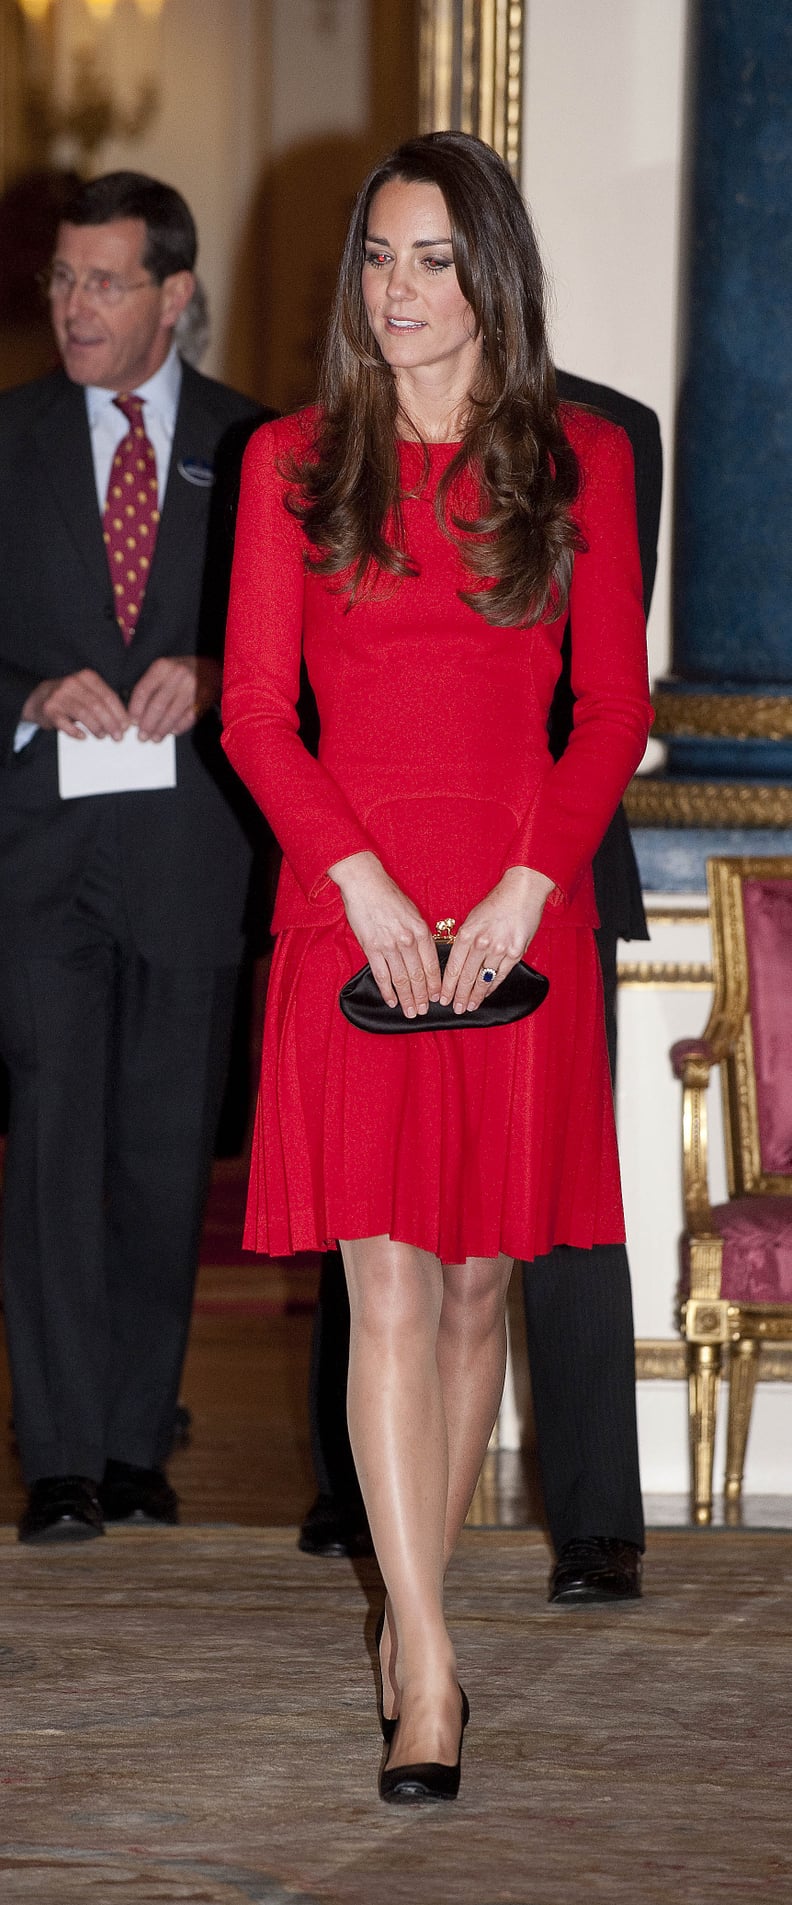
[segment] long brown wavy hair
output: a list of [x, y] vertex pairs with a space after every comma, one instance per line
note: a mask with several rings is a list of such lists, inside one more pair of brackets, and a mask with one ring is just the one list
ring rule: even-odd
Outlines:
[[[377, 190], [391, 180], [438, 185], [448, 210], [456, 275], [484, 345], [460, 446], [439, 483], [435, 506], [442, 531], [461, 545], [465, 566], [479, 583], [461, 596], [492, 625], [522, 625], [562, 611], [567, 601], [574, 552], [582, 542], [569, 514], [579, 486], [578, 462], [559, 421], [554, 371], [546, 338], [544, 274], [531, 219], [508, 169], [492, 149], [471, 135], [449, 130], [406, 141], [370, 173], [356, 200], [347, 235], [321, 366], [317, 435], [305, 456], [291, 465], [289, 507], [302, 523], [311, 549], [306, 560], [313, 573], [338, 577], [352, 604], [385, 574], [395, 578], [417, 573], [405, 548], [397, 441], [401, 419], [396, 380], [371, 332], [362, 294], [361, 277], [369, 212]], [[478, 513], [466, 516], [453, 512], [454, 488], [464, 470], [472, 472], [479, 501]]]

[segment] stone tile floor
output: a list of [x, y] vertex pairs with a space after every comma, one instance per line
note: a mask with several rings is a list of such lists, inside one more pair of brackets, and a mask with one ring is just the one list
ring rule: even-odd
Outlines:
[[622, 1609], [550, 1610], [544, 1601], [547, 1549], [537, 1533], [466, 1531], [449, 1582], [450, 1617], [472, 1710], [459, 1803], [417, 1812], [384, 1808], [375, 1795], [379, 1748], [370, 1647], [377, 1597], [376, 1574], [342, 1562], [320, 1566], [296, 1552], [293, 1530], [189, 1529], [174, 1531], [118, 1530], [101, 1542], [60, 1550], [20, 1549], [9, 1531], [0, 1536], [0, 1783], [2, 1790], [1, 1899], [12, 1905], [154, 1905], [154, 1900], [226, 1905], [605, 1905], [788, 1905], [792, 1895], [792, 1818], [789, 1807], [792, 1538], [783, 1535], [660, 1533], [650, 1539], [645, 1601]]

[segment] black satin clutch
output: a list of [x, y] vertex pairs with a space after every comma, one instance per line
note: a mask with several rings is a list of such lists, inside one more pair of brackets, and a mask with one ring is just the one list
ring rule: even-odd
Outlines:
[[[430, 1001], [427, 1013], [408, 1020], [399, 1005], [390, 1008], [383, 999], [367, 962], [341, 989], [339, 996], [341, 1011], [350, 1023], [362, 1030], [378, 1034], [396, 1034], [426, 1031], [483, 1029], [511, 1024], [530, 1015], [541, 1005], [550, 988], [547, 977], [521, 961], [510, 972], [490, 997], [486, 997], [474, 1012], [455, 1013], [453, 1006]], [[437, 939], [436, 946], [441, 972], [445, 970], [452, 944], [450, 940]]]

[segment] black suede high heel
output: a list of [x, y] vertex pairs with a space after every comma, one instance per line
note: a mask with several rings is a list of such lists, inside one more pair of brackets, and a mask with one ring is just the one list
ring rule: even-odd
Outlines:
[[382, 1676], [380, 1653], [380, 1645], [384, 1629], [385, 1617], [384, 1607], [376, 1624], [375, 1635], [375, 1642], [380, 1679], [379, 1717], [382, 1735], [385, 1742], [388, 1746], [392, 1743], [399, 1717], [387, 1718], [384, 1714], [384, 1687]]
[[470, 1706], [464, 1690], [460, 1687], [461, 1701], [461, 1727], [457, 1760], [453, 1765], [437, 1762], [412, 1763], [390, 1769], [386, 1766], [380, 1773], [379, 1786], [380, 1797], [384, 1802], [408, 1805], [420, 1804], [437, 1800], [453, 1800], [458, 1796], [460, 1783], [463, 1736], [470, 1717]]

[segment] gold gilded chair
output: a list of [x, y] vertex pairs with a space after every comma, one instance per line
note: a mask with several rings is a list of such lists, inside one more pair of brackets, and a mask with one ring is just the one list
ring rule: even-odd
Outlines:
[[[711, 858], [708, 869], [715, 998], [703, 1038], [681, 1041], [672, 1048], [672, 1064], [683, 1085], [683, 1171], [685, 1218], [680, 1326], [688, 1344], [693, 1517], [698, 1524], [707, 1525], [712, 1517], [714, 1439], [721, 1364], [728, 1350], [729, 1400], [725, 1490], [727, 1514], [738, 1515], [747, 1440], [761, 1345], [792, 1339], [792, 858]], [[721, 1072], [729, 1200], [711, 1207], [708, 1188], [706, 1087], [715, 1064]]]

